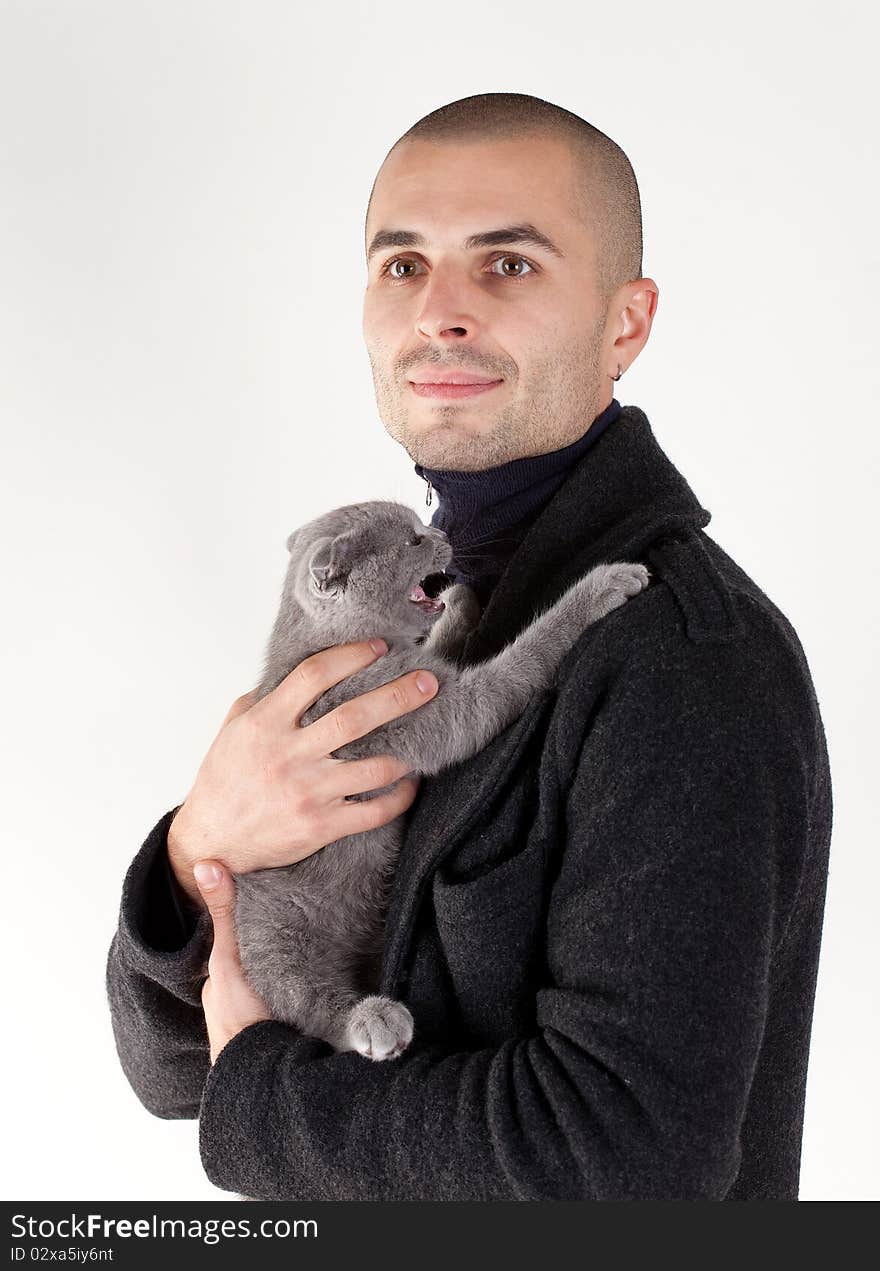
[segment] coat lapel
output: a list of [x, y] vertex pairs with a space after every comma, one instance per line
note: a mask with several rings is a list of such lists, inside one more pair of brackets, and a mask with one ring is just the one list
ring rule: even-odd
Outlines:
[[[637, 407], [627, 405], [580, 461], [531, 526], [508, 563], [465, 650], [465, 660], [471, 664], [492, 657], [594, 565], [604, 561], [642, 559], [647, 548], [659, 539], [685, 536], [705, 526], [711, 518], [656, 441], [645, 413]], [[550, 695], [538, 695], [523, 715], [472, 759], [424, 782], [409, 814], [404, 842], [396, 867], [389, 904], [383, 971], [384, 990], [390, 992], [405, 958], [423, 890], [441, 861], [460, 843], [483, 808], [490, 793], [516, 763]]]
[[480, 622], [470, 638], [466, 651], [468, 661], [480, 661], [496, 653], [590, 568], [606, 560], [639, 559], [646, 546], [657, 539], [706, 526], [711, 517], [657, 443], [646, 415], [636, 406], [627, 406], [586, 453], [529, 529], [493, 591]]

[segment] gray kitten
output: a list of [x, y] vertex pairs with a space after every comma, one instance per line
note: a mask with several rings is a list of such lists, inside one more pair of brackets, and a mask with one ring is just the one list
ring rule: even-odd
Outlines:
[[[304, 726], [343, 702], [420, 667], [434, 672], [440, 687], [426, 704], [331, 752], [339, 760], [393, 754], [419, 774], [432, 775], [474, 755], [520, 715], [536, 693], [550, 686], [559, 663], [583, 630], [647, 586], [649, 574], [642, 564], [623, 562], [597, 565], [492, 659], [464, 667], [455, 661], [480, 614], [473, 590], [457, 583], [432, 599], [421, 585], [451, 562], [452, 552], [444, 532], [424, 525], [406, 505], [379, 501], [344, 506], [308, 523], [288, 537], [289, 560], [280, 608], [267, 648], [257, 701], [270, 692], [307, 656], [336, 644], [382, 635], [390, 651], [325, 692], [301, 718]], [[404, 830], [404, 813], [386, 826], [346, 836], [293, 865], [236, 875], [236, 923], [243, 969], [276, 1018], [329, 1043], [337, 1050], [355, 1050], [377, 1061], [398, 1056], [412, 1039], [413, 1019], [404, 1004], [377, 994], [388, 889]]]

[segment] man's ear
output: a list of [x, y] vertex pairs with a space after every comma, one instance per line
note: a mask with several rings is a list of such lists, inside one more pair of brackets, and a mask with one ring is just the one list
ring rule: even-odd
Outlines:
[[316, 591], [323, 596], [335, 597], [344, 586], [351, 569], [350, 549], [351, 543], [348, 535], [342, 534], [333, 538], [327, 537], [320, 539], [313, 549], [309, 559], [309, 573]]

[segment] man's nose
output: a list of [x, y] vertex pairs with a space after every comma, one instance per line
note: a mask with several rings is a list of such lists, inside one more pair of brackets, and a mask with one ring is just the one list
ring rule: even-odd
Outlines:
[[466, 281], [459, 275], [441, 278], [436, 273], [427, 283], [416, 324], [417, 333], [431, 340], [475, 341], [481, 333], [481, 321], [474, 305], [474, 296]]

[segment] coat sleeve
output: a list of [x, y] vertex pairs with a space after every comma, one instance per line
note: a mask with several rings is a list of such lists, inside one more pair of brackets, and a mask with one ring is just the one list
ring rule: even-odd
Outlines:
[[771, 962], [798, 879], [808, 811], [809, 727], [802, 684], [786, 652], [735, 641], [682, 645], [620, 675], [584, 728], [566, 803], [565, 834], [547, 913], [546, 974], [536, 1000], [537, 1029], [492, 1048], [464, 1052], [436, 1047], [409, 1051], [393, 1062], [373, 1063], [353, 1053], [341, 1054], [275, 1020], [253, 1023], [225, 1045], [208, 1076], [201, 1109], [200, 1146], [204, 1168], [215, 1185], [261, 1199], [721, 1199], [738, 1170], [740, 1128], [766, 1020]]
[[106, 965], [105, 982], [116, 1049], [125, 1075], [143, 1105], [156, 1116], [167, 1119], [196, 1119], [210, 1063], [208, 1037], [200, 998], [212, 941], [211, 919], [206, 911], [200, 916], [173, 877], [167, 857], [167, 832], [176, 808], [166, 813], [152, 830], [125, 874], [117, 929], [111, 942]]

